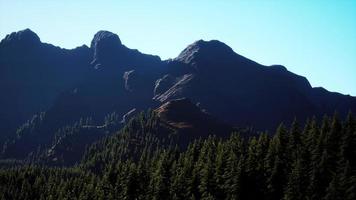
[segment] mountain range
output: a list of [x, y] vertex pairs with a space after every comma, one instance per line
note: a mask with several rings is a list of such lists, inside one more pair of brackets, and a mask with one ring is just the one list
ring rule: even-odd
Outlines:
[[[0, 90], [4, 92], [0, 99], [0, 143], [3, 147], [1, 154], [3, 158], [11, 158], [22, 159], [34, 156], [36, 151], [46, 149], [45, 154], [38, 155], [57, 161], [63, 152], [58, 150], [73, 135], [68, 126], [94, 133], [90, 137], [83, 135], [78, 141], [79, 150], [73, 150], [66, 154], [71, 156], [75, 151], [83, 152], [86, 144], [90, 144], [114, 130], [119, 130], [133, 116], [142, 111], [152, 108], [166, 125], [176, 132], [180, 132], [183, 138], [207, 137], [208, 132], [225, 137], [237, 127], [251, 127], [263, 131], [273, 131], [282, 121], [289, 125], [295, 118], [302, 122], [314, 116], [319, 119], [324, 115], [331, 115], [335, 112], [344, 117], [349, 111], [356, 113], [356, 98], [351, 96], [328, 91], [321, 87], [313, 88], [306, 78], [293, 73], [280, 65], [264, 66], [234, 52], [228, 45], [216, 40], [207, 41], [199, 40], [189, 45], [174, 59], [162, 60], [157, 56], [145, 54], [123, 45], [118, 35], [107, 31], [100, 31], [95, 34], [90, 46], [84, 45], [70, 50], [43, 43], [34, 31], [28, 29], [8, 34], [0, 43]], [[73, 163], [80, 158], [81, 152], [78, 156], [74, 156], [68, 162]], [[180, 143], [188, 143], [185, 139]]]

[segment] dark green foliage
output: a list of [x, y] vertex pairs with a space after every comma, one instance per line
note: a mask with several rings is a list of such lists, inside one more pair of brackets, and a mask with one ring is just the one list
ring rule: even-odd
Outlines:
[[223, 139], [213, 136], [193, 141], [186, 148], [176, 147], [174, 135], [163, 135], [170, 132], [166, 128], [159, 126], [159, 119], [150, 111], [148, 114], [141, 113], [138, 117], [130, 121], [121, 131], [94, 144], [88, 149], [81, 164], [75, 167], [67, 168], [57, 168], [29, 166], [6, 168], [0, 170], [0, 199], [239, 199], [281, 199], [290, 200], [309, 199], [342, 200], [355, 199], [356, 191], [355, 145], [356, 137], [355, 120], [351, 115], [342, 123], [336, 116], [331, 119], [325, 117], [320, 127], [315, 119], [308, 121], [303, 130], [295, 121], [288, 130], [283, 124], [277, 130], [275, 135], [271, 137], [264, 133], [251, 137], [241, 137], [239, 133], [234, 133], [227, 139]]
[[29, 120], [17, 129], [16, 134], [13, 138], [6, 140], [0, 153], [0, 157], [5, 158], [24, 158], [30, 155], [26, 155], [37, 147], [40, 142], [48, 140], [48, 138], [46, 135], [42, 136], [39, 130], [44, 129], [44, 124], [43, 122], [45, 118], [45, 113], [41, 113], [33, 116], [31, 120]]
[[[46, 114], [42, 113], [38, 115], [34, 115], [33, 118], [25, 123], [18, 129], [15, 137], [10, 137], [3, 146], [0, 152], [0, 159], [17, 159], [24, 163], [44, 163], [48, 165], [69, 166], [79, 162], [88, 146], [122, 127], [123, 125], [120, 121], [119, 116], [115, 112], [108, 115], [105, 118], [103, 125], [97, 125], [93, 123], [91, 118], [82, 118], [76, 122], [70, 125], [67, 125], [57, 129], [50, 129], [45, 125], [46, 118]], [[1, 161], [0, 166], [2, 166]]]

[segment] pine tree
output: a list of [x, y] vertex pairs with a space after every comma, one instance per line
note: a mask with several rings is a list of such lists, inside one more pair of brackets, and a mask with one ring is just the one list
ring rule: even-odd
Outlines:
[[226, 193], [226, 199], [241, 199], [242, 187], [242, 176], [244, 164], [244, 158], [241, 156], [239, 159], [237, 156], [233, 151], [230, 151], [230, 152], [227, 159], [227, 167], [224, 175], [225, 181], [224, 186]]
[[266, 162], [267, 180], [267, 186], [266, 191], [268, 199], [281, 199], [283, 195], [283, 187], [286, 183], [286, 175], [287, 155], [286, 148], [288, 139], [286, 131], [284, 126], [280, 124], [275, 135], [271, 141], [265, 161]]
[[168, 162], [168, 155], [167, 151], [164, 151], [158, 161], [155, 169], [152, 175], [151, 183], [150, 183], [152, 194], [152, 199], [168, 199], [169, 197], [169, 166], [167, 162]]
[[287, 185], [284, 196], [284, 200], [301, 200], [305, 199], [305, 195], [303, 192], [303, 169], [301, 160], [295, 160], [293, 164], [293, 168], [291, 174], [290, 172], [289, 177]]

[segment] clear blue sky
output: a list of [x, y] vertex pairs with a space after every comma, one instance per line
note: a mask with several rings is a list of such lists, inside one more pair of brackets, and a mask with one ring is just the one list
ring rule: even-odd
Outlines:
[[84, 44], [89, 45], [94, 34], [99, 30], [107, 30], [117, 33], [124, 44], [131, 48], [136, 48], [143, 52], [158, 55], [164, 59], [176, 57], [183, 48], [194, 41], [200, 39], [218, 39], [229, 45], [238, 53], [265, 65], [278, 64], [284, 65], [291, 71], [307, 77], [313, 86], [322, 86], [331, 91], [335, 91], [356, 96], [356, 0], [300, 0], [296, 1], [268, 0], [221, 1], [197, 0], [162, 1], [106, 0], [97, 1], [82, 0], [0, 0], [0, 37], [4, 38], [6, 34], [26, 28], [30, 28], [38, 34], [42, 41], [66, 48], [71, 48]]

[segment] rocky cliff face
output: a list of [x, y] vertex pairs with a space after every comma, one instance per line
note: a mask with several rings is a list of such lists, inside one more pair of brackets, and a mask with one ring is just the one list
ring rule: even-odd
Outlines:
[[188, 98], [211, 115], [227, 123], [237, 126], [253, 126], [262, 130], [273, 130], [281, 121], [290, 122], [296, 117], [301, 121], [314, 115], [332, 114], [336, 109], [342, 116], [349, 111], [356, 112], [356, 102], [355, 97], [329, 92], [321, 88], [312, 88], [306, 78], [290, 72], [284, 67], [279, 65], [271, 66], [264, 66], [235, 53], [229, 46], [219, 41], [206, 41], [200, 40], [190, 45], [179, 54], [177, 58], [170, 60], [162, 61], [158, 56], [148, 55], [127, 47], [123, 44], [118, 35], [107, 31], [100, 31], [94, 36], [90, 47], [84, 46], [69, 50], [42, 43], [39, 37], [30, 30], [25, 30], [9, 34], [0, 44], [0, 88], [3, 92], [0, 101], [0, 119], [4, 122], [0, 126], [2, 133], [14, 134], [17, 127], [32, 115], [41, 111], [46, 111], [45, 123], [47, 128], [41, 133], [51, 135], [57, 129], [63, 126], [75, 122], [81, 118], [92, 117], [99, 125], [108, 113], [116, 112], [121, 117], [134, 108], [139, 111], [149, 108], [156, 108], [165, 103], [179, 98]]
[[[261, 65], [233, 52], [233, 50], [224, 43], [217, 41], [204, 41], [200, 40], [190, 45], [180, 53], [178, 57], [167, 64], [169, 71], [157, 82], [156, 87], [159, 91], [154, 98], [162, 103], [177, 98], [188, 97], [215, 116], [229, 123], [244, 126], [252, 126], [262, 129], [266, 129], [273, 130], [281, 121], [290, 122], [294, 117], [303, 120], [308, 116], [319, 115], [325, 114], [325, 110], [321, 109], [319, 105], [321, 100], [316, 100], [314, 90], [310, 85], [306, 78], [297, 75], [290, 72], [284, 67], [279, 65], [271, 66], [265, 66]], [[348, 103], [349, 109], [353, 108], [355, 103]], [[329, 110], [328, 115], [335, 111]], [[355, 101], [353, 97], [349, 101]], [[345, 112], [345, 108], [342, 108], [343, 112]], [[182, 66], [179, 72], [179, 66]]]

